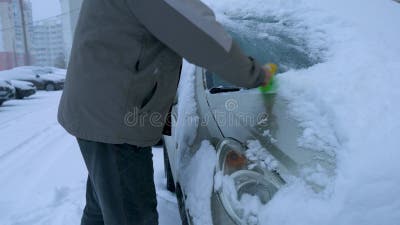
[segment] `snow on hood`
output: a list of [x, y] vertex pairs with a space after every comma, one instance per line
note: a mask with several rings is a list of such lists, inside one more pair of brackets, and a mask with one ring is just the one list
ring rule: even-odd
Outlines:
[[53, 74], [41, 74], [40, 77], [41, 78], [48, 80], [50, 80], [56, 82], [64, 82], [65, 80], [65, 78], [59, 75]]
[[14, 80], [10, 80], [10, 82], [14, 85], [26, 85], [31, 86], [34, 85], [30, 82], [26, 81]]
[[17, 67], [9, 70], [1, 71], [0, 72], [0, 78], [3, 79], [11, 80], [20, 79], [40, 79], [40, 78], [51, 81], [56, 82], [64, 82], [65, 78], [65, 76], [59, 74], [55, 74], [47, 73], [37, 74], [41, 77], [37, 78], [35, 72], [32, 70], [36, 68], [37, 67]]
[[1, 79], [0, 80], [0, 86], [10, 86], [9, 83], [6, 82], [8, 81]]
[[15, 80], [10, 80], [10, 83], [15, 87], [24, 88], [22, 89], [27, 88], [29, 89], [35, 87], [33, 83], [25, 81]]
[[288, 0], [284, 1], [268, 0], [203, 0], [215, 10], [218, 19], [229, 24], [229, 15], [235, 15], [259, 17], [272, 15], [278, 18], [292, 17], [299, 28], [306, 28], [302, 35], [309, 41], [311, 50], [325, 51], [323, 62], [302, 70], [291, 70], [280, 75], [278, 79], [280, 84], [278, 94], [290, 101], [290, 114], [298, 120], [305, 132], [300, 142], [310, 145], [317, 142], [318, 138], [324, 138], [326, 132], [334, 132], [340, 143], [335, 150], [338, 162], [335, 180], [326, 191], [316, 194], [301, 181], [293, 181], [278, 193], [270, 203], [262, 209], [259, 216], [262, 224], [331, 225], [359, 225], [392, 225], [399, 224], [400, 218], [400, 165], [398, 161], [400, 157], [400, 105], [398, 101], [400, 97], [400, 43], [399, 39], [400, 4], [393, 1], [372, 0], [368, 1], [356, 0]]

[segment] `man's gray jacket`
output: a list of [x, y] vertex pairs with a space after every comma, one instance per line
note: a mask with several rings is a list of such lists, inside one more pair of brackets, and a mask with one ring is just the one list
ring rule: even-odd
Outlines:
[[156, 120], [165, 118], [175, 96], [183, 57], [192, 63], [208, 69], [216, 73], [226, 80], [239, 86], [251, 88], [261, 85], [265, 77], [259, 65], [252, 59], [244, 55], [232, 39], [215, 19], [213, 12], [199, 0], [84, 0], [75, 34], [65, 86], [58, 112], [58, 121], [71, 134], [82, 139], [113, 144], [126, 143], [139, 146], [151, 146], [160, 139], [164, 123]]

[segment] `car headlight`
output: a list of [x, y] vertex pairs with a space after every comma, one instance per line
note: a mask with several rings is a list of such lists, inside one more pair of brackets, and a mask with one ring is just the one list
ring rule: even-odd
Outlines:
[[245, 155], [246, 148], [239, 142], [233, 139], [224, 139], [219, 145], [217, 151], [217, 156], [218, 162], [216, 166], [217, 175], [222, 176], [219, 187], [217, 190], [217, 194], [225, 210], [232, 219], [238, 224], [247, 224], [251, 221], [257, 220], [256, 215], [250, 215], [247, 209], [246, 202], [252, 199], [261, 204], [267, 204], [278, 190], [284, 183], [284, 182], [280, 176], [274, 172], [257, 167], [249, 167], [251, 161], [248, 160]]

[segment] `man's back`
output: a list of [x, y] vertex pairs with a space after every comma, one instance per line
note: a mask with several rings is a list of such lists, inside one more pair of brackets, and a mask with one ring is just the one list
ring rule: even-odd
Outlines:
[[[176, 90], [182, 58], [183, 56], [191, 62], [205, 67], [221, 75], [224, 79], [240, 86], [253, 87], [261, 85], [265, 77], [259, 65], [243, 54], [215, 18], [211, 10], [198, 0], [84, 0], [74, 39], [64, 92], [61, 100], [58, 117], [60, 123], [73, 135], [88, 140], [117, 144], [126, 143], [142, 146], [149, 146], [156, 143], [161, 136], [165, 116], [171, 106]], [[150, 114], [158, 113], [162, 121], [150, 121]], [[135, 122], [140, 116], [140, 124]]]
[[135, 126], [126, 121], [131, 113], [142, 112], [143, 107], [147, 105], [145, 109], [159, 112], [164, 115], [174, 98], [179, 75], [179, 70], [182, 58], [159, 41], [141, 25], [126, 5], [125, 1], [100, 0], [84, 0], [81, 13], [75, 34], [65, 88], [59, 111], [59, 121], [67, 130], [76, 136], [83, 138], [110, 143], [133, 143], [144, 146], [151, 145], [156, 142], [161, 134], [161, 127], [152, 127], [146, 122], [140, 130]]

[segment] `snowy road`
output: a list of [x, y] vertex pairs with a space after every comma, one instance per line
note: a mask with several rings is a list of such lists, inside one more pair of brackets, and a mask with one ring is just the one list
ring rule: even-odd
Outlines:
[[[85, 182], [87, 173], [76, 142], [73, 137], [66, 133], [58, 124], [56, 120], [57, 107], [61, 92], [39, 92], [35, 95], [25, 100], [15, 100], [6, 102], [0, 109], [0, 224], [5, 225], [19, 224], [42, 225], [64, 225], [79, 224], [81, 214], [85, 200]], [[157, 189], [158, 201], [158, 209], [160, 216], [160, 225], [175, 225], [180, 223], [179, 215], [175, 196], [167, 191], [165, 187], [162, 150], [156, 148], [153, 150], [154, 156], [155, 180]]]

